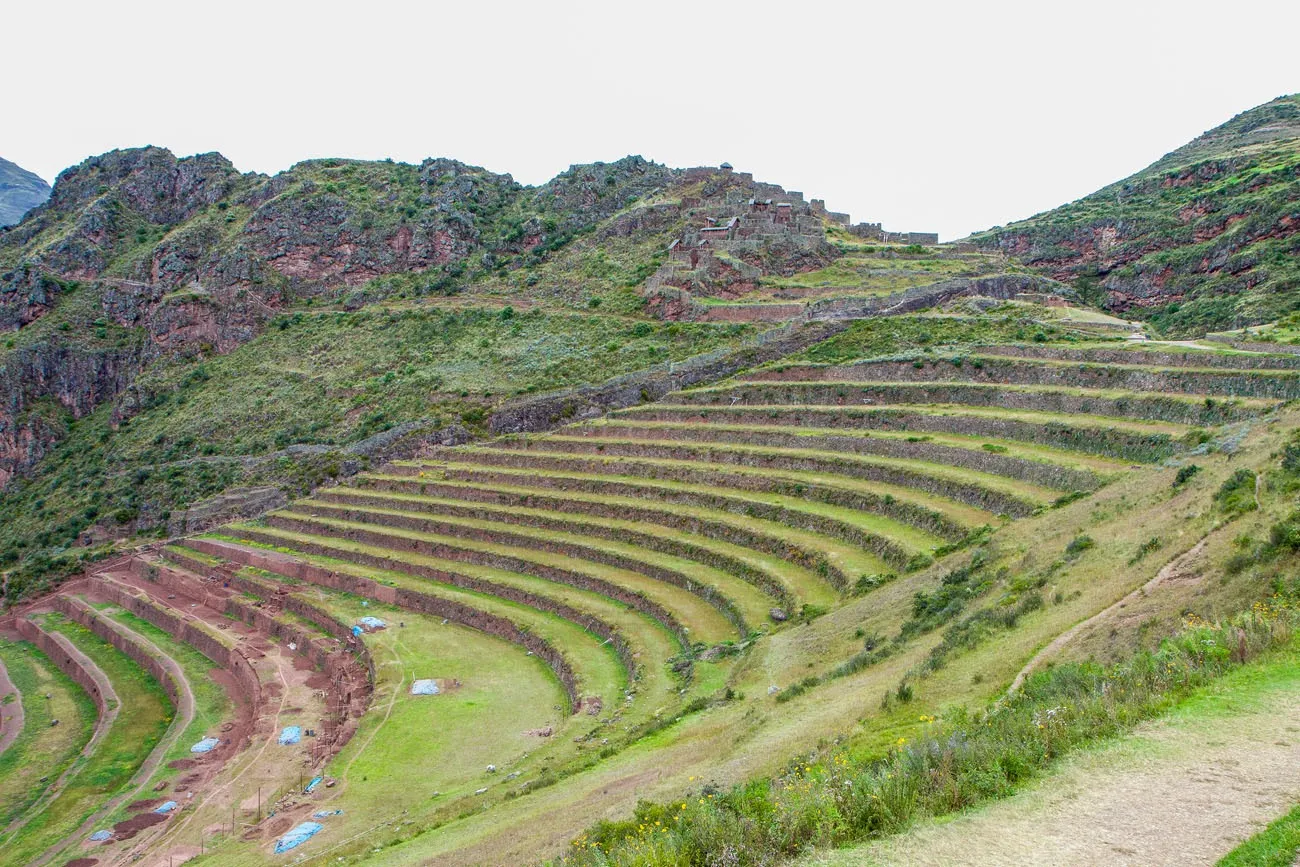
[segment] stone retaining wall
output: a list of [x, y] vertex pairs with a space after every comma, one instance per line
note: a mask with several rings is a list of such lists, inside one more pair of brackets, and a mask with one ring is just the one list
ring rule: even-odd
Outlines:
[[1250, 419], [1259, 415], [1259, 410], [1228, 401], [1207, 402], [1166, 395], [1137, 395], [1118, 397], [1060, 391], [1017, 390], [978, 383], [810, 383], [790, 382], [779, 386], [756, 382], [742, 384], [732, 389], [685, 392], [674, 398], [677, 402], [704, 405], [742, 403], [756, 405], [830, 405], [861, 406], [865, 404], [903, 405], [908, 404], [960, 404], [974, 406], [1139, 419], [1195, 425], [1214, 425]]
[[691, 644], [685, 629], [667, 609], [637, 591], [574, 571], [533, 562], [512, 556], [480, 551], [362, 527], [334, 527], [321, 521], [273, 514], [267, 521], [270, 526], [292, 532], [331, 537], [360, 543], [364, 545], [414, 553], [443, 560], [467, 563], [541, 578], [614, 599], [656, 620], [678, 638], [684, 648]]
[[1133, 461], [1154, 462], [1168, 457], [1178, 450], [1170, 435], [1162, 433], [1148, 434], [1094, 425], [1077, 426], [1058, 422], [1040, 422], [987, 415], [935, 414], [890, 408], [866, 409], [855, 407], [797, 407], [779, 410], [758, 410], [742, 407], [705, 407], [695, 410], [645, 408], [621, 412], [616, 418], [666, 422], [706, 422], [730, 424], [861, 430], [916, 431], [1013, 440]]
[[[319, 494], [327, 500], [348, 504], [490, 520], [606, 539], [694, 561], [741, 577], [772, 595], [782, 596], [784, 589], [764, 573], [739, 559], [673, 538], [621, 528], [575, 521], [562, 517], [565, 511], [576, 511], [594, 516], [628, 520], [637, 510], [617, 507], [588, 511], [564, 508], [564, 501], [551, 501], [555, 515], [539, 515], [517, 512], [486, 512], [467, 504], [414, 502], [397, 498], [385, 498], [351, 493], [346, 489], [334, 489]], [[676, 572], [642, 564], [654, 571], [653, 578], [666, 571], [670, 577], [660, 579], [685, 588], [715, 605], [727, 607], [732, 613], [723, 612], [736, 624], [743, 627], [733, 606], [710, 586], [698, 584]], [[547, 508], [546, 504], [522, 502], [529, 497], [495, 499], [485, 492], [451, 488], [447, 486], [443, 493], [466, 501], [521, 506], [528, 508]], [[708, 524], [697, 520], [689, 529], [711, 538], [720, 538]], [[428, 484], [417, 484], [416, 494], [429, 495]], [[648, 509], [640, 512], [650, 524]]]
[[[812, 458], [700, 449], [678, 446], [633, 445], [625, 447], [607, 446], [603, 454], [609, 457], [648, 458], [706, 462], [801, 472], [829, 473], [916, 489], [992, 511], [1022, 518], [1034, 510], [1035, 505], [1011, 496], [976, 485], [945, 480], [907, 469], [880, 464], [857, 463], [829, 458]], [[532, 455], [527, 452], [496, 449], [494, 454], [486, 450], [479, 462], [518, 468], [545, 467], [573, 468], [581, 465], [582, 457], [569, 458]], [[662, 468], [654, 465], [642, 465], [634, 469], [620, 462], [619, 473], [652, 476]], [[609, 471], [608, 466], [596, 471]]]
[[[371, 580], [319, 567], [292, 557], [204, 539], [190, 539], [187, 544], [203, 553], [342, 592], [423, 612], [499, 637], [525, 648], [543, 660], [552, 670], [567, 694], [572, 712], [576, 712], [579, 699], [576, 676], [561, 652], [543, 639], [523, 630], [507, 619], [446, 599], [412, 590], [390, 587]], [[638, 667], [630, 647], [614, 628], [600, 620], [556, 601], [518, 590], [470, 580], [462, 588], [492, 595], [552, 613], [577, 624], [610, 642], [632, 679]], [[419, 576], [424, 571], [422, 567], [379, 556], [358, 554], [355, 561], [375, 568], [399, 570]], [[341, 559], [342, 551], [301, 542], [302, 552]], [[269, 544], [279, 544], [283, 540], [246, 531], [244, 536]], [[440, 573], [423, 575], [437, 581], [448, 583]]]
[[[811, 449], [821, 451], [924, 461], [969, 469], [1066, 491], [1094, 490], [1102, 481], [1092, 472], [970, 448], [896, 438], [840, 435], [800, 434], [761, 430], [733, 430], [711, 427], [699, 431], [708, 438], [698, 444], [702, 446], [717, 443], [792, 449]], [[673, 441], [689, 438], [694, 431], [682, 428], [621, 426], [589, 426], [572, 431], [575, 435]]]
[[1142, 392], [1285, 400], [1300, 398], [1300, 371], [1211, 371], [1146, 369], [1090, 364], [1075, 365], [985, 357], [968, 357], [957, 363], [942, 359], [929, 359], [918, 365], [912, 361], [869, 361], [846, 365], [809, 366], [798, 365], [776, 370], [758, 372], [745, 379], [749, 381], [916, 382], [969, 382], [1005, 385], [1024, 385], [1123, 390]]

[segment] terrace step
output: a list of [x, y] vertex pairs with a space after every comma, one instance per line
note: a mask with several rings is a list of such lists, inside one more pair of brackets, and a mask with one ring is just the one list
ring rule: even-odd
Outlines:
[[[297, 514], [309, 513], [348, 522], [411, 530], [446, 538], [464, 539], [557, 555], [584, 563], [598, 564], [670, 586], [662, 587], [642, 580], [629, 585], [620, 580], [614, 582], [620, 586], [628, 586], [654, 598], [684, 623], [693, 624], [702, 638], [715, 631], [724, 636], [729, 631], [718, 615], [730, 622], [743, 637], [749, 632], [744, 613], [718, 585], [728, 582], [725, 572], [678, 556], [666, 555], [594, 534], [586, 527], [564, 526], [564, 521], [538, 516], [537, 524], [521, 521], [527, 514], [514, 514], [515, 522], [506, 516], [474, 507], [456, 515], [456, 503], [439, 510], [438, 503], [377, 497], [350, 489], [296, 503]], [[760, 595], [757, 608], [749, 606], [750, 614], [765, 610]], [[602, 569], [601, 579], [621, 577]]]
[[857, 494], [806, 484], [783, 483], [778, 477], [748, 477], [742, 473], [720, 474], [717, 484], [684, 482], [667, 479], [534, 468], [484, 467], [462, 462], [397, 461], [388, 467], [388, 474], [369, 474], [370, 483], [382, 489], [416, 492], [432, 478], [444, 484], [488, 490], [564, 492], [566, 498], [576, 491], [591, 495], [599, 503], [607, 496], [623, 497], [646, 506], [646, 499], [705, 508], [745, 516], [754, 515], [788, 525], [835, 535], [831, 525], [821, 525], [822, 518], [860, 528], [866, 532], [883, 532], [876, 516], [912, 527], [950, 543], [961, 540], [977, 522], [992, 519], [993, 515], [901, 487], [878, 486], [880, 493], [864, 492]]
[[[27, 618], [19, 619], [43, 635], [51, 652], [63, 654], [54, 661], [85, 686], [103, 709], [101, 716], [105, 722], [84, 752], [85, 760], [75, 763], [41, 800], [35, 803], [4, 841], [6, 857], [14, 863], [44, 865], [56, 857], [74, 840], [83, 839], [89, 824], [134, 790], [137, 775], [145, 770], [158, 745], [165, 742], [174, 707], [146, 668], [141, 667], [131, 656], [58, 610], [66, 596], [49, 599], [53, 611], [38, 616], [44, 618], [39, 627]], [[33, 636], [21, 625], [20, 633], [32, 640]]]
[[754, 468], [743, 465], [651, 458], [626, 458], [486, 449], [472, 451], [461, 449], [418, 464], [393, 464], [394, 471], [444, 471], [449, 479], [503, 481], [514, 479], [585, 478], [609, 479], [640, 484], [702, 484], [709, 487], [764, 494], [775, 494], [848, 508], [876, 508], [893, 496], [898, 502], [922, 508], [924, 512], [906, 512], [919, 520], [929, 511], [945, 519], [934, 527], [974, 527], [998, 522], [997, 514], [989, 509], [972, 506], [940, 494], [878, 480], [862, 480], [840, 474], [776, 468]]
[[860, 406], [864, 404], [993, 407], [1017, 410], [1166, 422], [1187, 425], [1216, 425], [1254, 418], [1276, 407], [1278, 402], [1239, 398], [1229, 401], [1204, 400], [1184, 395], [1154, 395], [1129, 391], [1047, 386], [1017, 386], [970, 382], [939, 382], [801, 381], [773, 376], [766, 380], [747, 380], [737, 384], [675, 393], [671, 398], [676, 402], [689, 405], [833, 405]]
[[1187, 426], [1166, 425], [1164, 431], [1149, 423], [1136, 424], [1115, 419], [1003, 410], [983, 410], [972, 407], [864, 407], [813, 405], [791, 406], [727, 406], [654, 405], [617, 411], [609, 419], [643, 422], [781, 426], [824, 429], [898, 431], [948, 434], [1032, 443], [1058, 449], [1108, 457], [1126, 461], [1155, 462], [1171, 456], [1181, 449], [1174, 437], [1188, 432]]
[[922, 362], [894, 360], [874, 360], [845, 365], [795, 365], [778, 370], [758, 371], [742, 376], [743, 381], [923, 382], [980, 382], [1004, 385], [1026, 385], [1102, 389], [1120, 389], [1129, 391], [1282, 400], [1300, 398], [1300, 370], [1275, 371], [1163, 368], [1133, 364], [1099, 364], [1039, 359], [1006, 358], [994, 355], [969, 355], [957, 361], [932, 357]]
[[[187, 542], [204, 553], [313, 584], [445, 618], [512, 641], [545, 660], [569, 693], [571, 708], [576, 711], [581, 689], [608, 698], [642, 676], [639, 650], [625, 638], [622, 626], [628, 622], [627, 609], [583, 591], [554, 588], [545, 596], [534, 589], [540, 580], [505, 583], [502, 570], [471, 568], [453, 572], [442, 567], [459, 565], [407, 552], [393, 552], [333, 538], [236, 524], [223, 530], [245, 542], [200, 536]], [[586, 664], [575, 668], [570, 659], [576, 655]]]
[[[902, 563], [919, 552], [929, 553], [944, 544], [939, 537], [894, 520], [854, 513], [846, 520], [847, 509], [824, 508], [820, 516], [801, 511], [771, 509], [779, 518], [758, 514], [758, 501], [751, 499], [741, 514], [714, 507], [678, 502], [673, 509], [641, 497], [574, 493], [556, 494], [544, 488], [476, 484], [447, 481], [433, 482], [393, 475], [367, 474], [358, 478], [359, 490], [396, 492], [456, 505], [461, 509], [480, 508], [485, 504], [521, 511], [526, 520], [532, 515], [586, 515], [604, 521], [583, 521], [583, 524], [633, 532], [639, 546], [654, 548], [668, 528], [682, 532], [687, 540], [701, 536], [723, 543], [707, 549], [744, 561], [753, 549], [816, 569], [816, 559], [809, 563], [808, 554], [824, 549], [831, 539], [868, 550], [887, 560], [901, 555]], [[790, 527], [807, 531], [806, 542], [795, 548]], [[743, 561], [724, 567], [741, 575]], [[653, 533], [643, 532], [645, 525], [655, 525]], [[500, 507], [490, 510], [494, 516], [503, 513]], [[331, 497], [340, 489], [330, 489]]]
[[[62, 673], [50, 658], [32, 643], [24, 640], [20, 643], [5, 641], [0, 647], [16, 700], [4, 706], [6, 732], [14, 737], [8, 748], [5, 771], [0, 780], [0, 835], [37, 800], [43, 798], [50, 785], [60, 778], [86, 745], [98, 720], [97, 708], [77, 683]], [[52, 724], [55, 719], [60, 721], [58, 727]]]
[[1252, 352], [1228, 351], [1206, 347], [1202, 349], [1165, 347], [1157, 348], [1141, 345], [1119, 349], [1050, 347], [1034, 345], [992, 345], [978, 347], [978, 354], [1008, 357], [1106, 364], [1134, 364], [1166, 368], [1173, 367], [1186, 367], [1202, 369], [1265, 370], [1300, 370], [1300, 358], [1293, 355]]
[[547, 458], [591, 455], [609, 458], [672, 460], [680, 463], [738, 465], [770, 471], [803, 471], [916, 488], [980, 508], [1017, 517], [1025, 516], [1054, 497], [1044, 488], [986, 473], [956, 470], [950, 467], [923, 461], [836, 454], [832, 452], [725, 444], [662, 443], [631, 440], [597, 440], [579, 437], [538, 440], [497, 441], [482, 448], [461, 448], [460, 454], [472, 454], [475, 461], [486, 461], [485, 452], [522, 456], [533, 455]]
[[348, 540], [394, 552], [414, 553], [447, 561], [488, 567], [570, 586], [616, 600], [650, 617], [678, 638], [684, 648], [692, 642], [685, 624], [662, 602], [672, 588], [629, 572], [588, 561], [580, 561], [567, 555], [377, 524], [312, 516], [306, 513], [280, 511], [266, 517], [269, 527], [314, 535]]
[[[681, 422], [645, 422], [613, 420], [568, 429], [565, 436], [584, 436], [596, 439], [685, 441], [693, 443], [721, 443], [798, 449], [919, 460], [976, 470], [1062, 490], [1092, 490], [1129, 466], [1120, 462], [1026, 444], [1012, 440], [982, 439], [965, 435], [935, 434], [919, 437], [896, 432], [857, 433], [821, 428], [794, 428], [782, 425]], [[993, 452], [987, 445], [1003, 450]]]
[[501, 496], [506, 502], [485, 497], [463, 496], [473, 490], [444, 483], [437, 492], [452, 496], [430, 496], [425, 483], [425, 493], [404, 493], [369, 486], [373, 478], [361, 477], [357, 487], [340, 487], [319, 491], [314, 502], [341, 504], [416, 512], [528, 526], [617, 541], [642, 556], [651, 551], [686, 560], [703, 565], [708, 571], [688, 567], [687, 578], [712, 581], [712, 591], [733, 602], [741, 615], [758, 622], [774, 600], [785, 605], [792, 597], [781, 580], [783, 570], [739, 544], [698, 537], [664, 525], [653, 533], [645, 532], [646, 521], [589, 519], [570, 515], [558, 499], [552, 504], [525, 502], [528, 498]]

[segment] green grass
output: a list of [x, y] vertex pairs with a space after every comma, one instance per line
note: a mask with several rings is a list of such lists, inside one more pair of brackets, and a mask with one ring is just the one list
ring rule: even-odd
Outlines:
[[591, 428], [596, 431], [608, 431], [615, 435], [631, 428], [659, 429], [694, 434], [690, 439], [694, 441], [710, 441], [709, 434], [714, 431], [721, 433], [741, 433], [749, 431], [810, 437], [854, 437], [914, 441], [920, 438], [935, 444], [980, 451], [986, 443], [1004, 447], [1008, 456], [1036, 462], [1104, 473], [1118, 472], [1128, 466], [1128, 462], [1089, 455], [1084, 453], [1008, 439], [979, 435], [967, 435], [943, 432], [925, 432], [920, 434], [904, 431], [873, 430], [869, 433], [845, 429], [796, 425], [704, 422], [690, 421], [624, 421], [615, 419], [598, 423]]
[[[698, 597], [667, 583], [650, 579], [628, 570], [589, 560], [579, 560], [564, 554], [555, 554], [543, 549], [479, 541], [475, 539], [325, 517], [313, 518], [309, 512], [281, 511], [273, 515], [302, 521], [346, 535], [348, 529], [362, 529], [398, 539], [410, 539], [490, 556], [505, 556], [536, 564], [568, 570], [596, 578], [614, 586], [634, 591], [661, 605], [683, 625], [699, 633], [700, 640], [721, 640], [735, 632], [718, 612]], [[576, 539], [569, 534], [538, 531], [535, 538], [569, 541]], [[623, 553], [631, 553], [649, 560], [653, 553], [625, 546]], [[617, 546], [604, 540], [592, 539], [605, 549], [616, 550]], [[371, 509], [372, 514], [402, 514], [391, 510]], [[396, 550], [390, 556], [404, 557], [407, 552]], [[446, 520], [468, 526], [474, 524], [451, 519]], [[492, 528], [488, 522], [479, 522], [480, 526]], [[532, 528], [510, 528], [521, 532]], [[331, 535], [324, 531], [316, 535]], [[308, 506], [308, 501], [297, 505]]]
[[167, 768], [167, 763], [174, 759], [191, 756], [190, 747], [204, 737], [218, 735], [221, 725], [233, 717], [234, 705], [226, 691], [210, 674], [217, 667], [214, 662], [189, 645], [179, 641], [152, 624], [124, 610], [118, 609], [107, 609], [100, 612], [142, 636], [181, 666], [195, 699], [194, 720], [180, 735], [174, 746], [167, 753], [153, 780], [166, 779], [176, 775], [175, 771]]
[[92, 755], [78, 765], [74, 775], [62, 792], [32, 817], [24, 827], [3, 840], [6, 854], [18, 864], [36, 857], [48, 847], [65, 839], [86, 817], [123, 788], [162, 737], [171, 721], [173, 710], [161, 687], [139, 665], [85, 628], [53, 613], [44, 618], [44, 626], [66, 636], [105, 672], [117, 693], [120, 703], [120, 713]]
[[[644, 510], [660, 510], [726, 522], [740, 522], [750, 529], [765, 530], [769, 522], [751, 515], [757, 504], [778, 506], [785, 509], [834, 519], [867, 532], [891, 538], [919, 551], [931, 550], [944, 544], [944, 540], [929, 532], [886, 516], [792, 497], [698, 484], [694, 485], [647, 479], [636, 482], [640, 493], [636, 496], [590, 493], [559, 487], [552, 488], [537, 482], [542, 477], [633, 484], [632, 478], [577, 473], [566, 476], [530, 472], [516, 484], [440, 480], [438, 484], [470, 490], [498, 491], [525, 497], [535, 495], [564, 500], [634, 507]], [[674, 493], [723, 497], [734, 502], [744, 516], [733, 511], [657, 501], [655, 497], [671, 498]], [[363, 478], [385, 481], [412, 482], [412, 477], [375, 473]]]
[[752, 331], [746, 326], [634, 321], [621, 316], [535, 309], [507, 315], [502, 307], [425, 307], [391, 310], [368, 308], [357, 312], [301, 310], [283, 315], [259, 336], [227, 354], [201, 353], [196, 359], [170, 355], [136, 379], [141, 411], [118, 426], [107, 404], [79, 420], [50, 400], [35, 406], [49, 428], [65, 434], [30, 479], [19, 480], [0, 496], [0, 567], [19, 563], [7, 586], [12, 599], [42, 589], [70, 568], [57, 563], [88, 527], [98, 523], [114, 531], [160, 528], [170, 512], [236, 484], [280, 484], [301, 494], [340, 472], [343, 455], [281, 457], [248, 466], [237, 459], [265, 456], [294, 443], [338, 449], [403, 423], [423, 419], [482, 432], [492, 408], [517, 395], [583, 384], [736, 344]]
[[[449, 471], [478, 471], [487, 468], [494, 473], [514, 473], [523, 477], [540, 476], [551, 478], [603, 478], [661, 485], [693, 484], [679, 479], [653, 477], [656, 468], [680, 470], [684, 476], [714, 472], [765, 479], [777, 478], [800, 484], [820, 485], [868, 494], [891, 495], [903, 500], [915, 502], [944, 515], [961, 524], [972, 527], [996, 521], [994, 513], [905, 486], [864, 481], [827, 472], [761, 469], [729, 464], [653, 458], [621, 459], [586, 455], [586, 460], [601, 467], [605, 471], [596, 473], [543, 466], [523, 468], [501, 467], [471, 462], [476, 454], [463, 449], [453, 454], [458, 460], [444, 464]], [[744, 496], [766, 496], [761, 492], [736, 488]], [[576, 457], [558, 453], [554, 458], [561, 461]]]
[[[243, 538], [241, 525], [233, 525], [212, 538], [289, 553], [302, 560], [341, 573], [370, 579], [385, 585], [412, 590], [460, 602], [470, 607], [503, 617], [529, 630], [563, 651], [579, 679], [583, 692], [611, 700], [629, 685], [628, 674], [611, 647], [580, 626], [548, 613], [496, 597], [436, 583], [401, 571], [375, 568], [353, 563], [345, 558], [349, 550], [386, 556], [398, 561], [426, 564], [450, 570], [461, 568], [467, 574], [545, 594], [622, 626], [625, 620], [639, 620], [611, 601], [563, 586], [487, 568], [447, 562], [405, 553], [370, 547], [337, 539], [316, 538], [271, 528], [257, 528], [258, 533], [281, 542], [275, 546]], [[325, 556], [300, 552], [294, 546], [296, 542], [309, 540], [329, 545], [339, 556]], [[673, 652], [667, 634], [653, 627], [653, 647], [662, 647], [665, 658]], [[635, 644], [639, 630], [628, 636]]]
[[[719, 569], [677, 557], [663, 557], [646, 548], [621, 545], [614, 549], [659, 565], [680, 570], [694, 581], [717, 589], [733, 602], [748, 619], [761, 618], [771, 601], [751, 585]], [[505, 524], [512, 533], [516, 525], [509, 520], [512, 515], [542, 519], [562, 517], [579, 527], [590, 526], [614, 530], [623, 529], [647, 532], [645, 523], [597, 518], [580, 513], [558, 513], [554, 511], [516, 506], [503, 506], [474, 502], [472, 506], [484, 519]], [[388, 491], [369, 491], [363, 487], [347, 491], [349, 497], [372, 497], [410, 505], [416, 515], [427, 510], [437, 514], [440, 506], [461, 507], [470, 506], [466, 501], [414, 495]], [[658, 536], [689, 542], [707, 550], [720, 552], [750, 561], [755, 552], [748, 548], [711, 539], [705, 536], [689, 534], [670, 527], [655, 526], [652, 531]], [[613, 505], [638, 502], [628, 499], [621, 501], [599, 501]], [[393, 508], [378, 501], [379, 508]], [[590, 537], [582, 536], [585, 544]]]
[[1217, 867], [1291, 867], [1300, 851], [1300, 805], [1284, 816], [1271, 823], [1267, 828], [1240, 845], [1217, 862]]
[[1233, 657], [1241, 635], [1248, 635], [1248, 657], [1264, 656], [1246, 671], [1266, 666], [1292, 668], [1297, 650], [1288, 630], [1274, 631], [1275, 614], [1245, 615], [1222, 625], [1191, 627], [1163, 643], [1157, 652], [1142, 651], [1121, 665], [1064, 664], [1034, 676], [1017, 694], [977, 715], [956, 711], [942, 722], [931, 722], [913, 743], [905, 739], [884, 755], [862, 755], [836, 747], [793, 760], [781, 774], [724, 789], [710, 788], [677, 802], [641, 802], [631, 820], [601, 822], [577, 838], [557, 864], [650, 867], [691, 863], [708, 852], [734, 851], [742, 863], [785, 863], [815, 847], [836, 846], [898, 832], [920, 818], [947, 814], [982, 801], [1006, 796], [1068, 753], [1128, 731], [1136, 722], [1164, 713], [1238, 666]]
[[[54, 782], [90, 738], [96, 717], [95, 705], [89, 695], [59, 670], [33, 645], [25, 641], [13, 642], [0, 640], [0, 656], [12, 681], [21, 694], [25, 720], [23, 730], [0, 758], [0, 829], [18, 816]], [[55, 718], [60, 722], [57, 726], [50, 725]]]
[[[699, 460], [707, 462], [710, 458], [741, 462], [747, 458], [764, 459], [801, 459], [824, 462], [829, 467], [838, 466], [850, 469], [876, 467], [907, 471], [954, 483], [970, 484], [1039, 505], [1051, 502], [1058, 494], [1040, 486], [980, 471], [954, 467], [940, 462], [916, 459], [853, 455], [812, 448], [786, 448], [724, 443], [651, 443], [632, 439], [552, 436], [538, 441], [542, 448], [525, 450], [524, 454], [573, 455], [561, 448], [553, 452], [546, 447], [567, 445], [580, 446], [591, 444], [631, 448], [643, 447], [682, 450], [699, 454]], [[693, 464], [696, 459], [680, 459]], [[639, 461], [645, 458], [632, 458]]]

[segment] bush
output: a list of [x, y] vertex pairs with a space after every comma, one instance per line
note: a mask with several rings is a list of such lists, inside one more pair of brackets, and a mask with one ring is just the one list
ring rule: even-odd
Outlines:
[[1070, 541], [1067, 545], [1064, 552], [1067, 557], [1073, 558], [1078, 556], [1095, 546], [1095, 541], [1089, 536], [1085, 534], [1080, 534]]
[[1226, 514], [1234, 517], [1254, 510], [1259, 507], [1255, 497], [1256, 473], [1248, 468], [1240, 468], [1228, 478], [1214, 495], [1214, 500]]
[[1199, 472], [1201, 468], [1193, 463], [1180, 468], [1175, 477], [1172, 486], [1176, 488], [1182, 486]]

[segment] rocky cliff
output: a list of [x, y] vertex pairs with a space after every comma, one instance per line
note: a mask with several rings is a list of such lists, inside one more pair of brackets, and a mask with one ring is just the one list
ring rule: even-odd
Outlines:
[[976, 244], [1010, 253], [1052, 277], [1072, 283], [1081, 294], [1113, 310], [1146, 319], [1176, 335], [1267, 322], [1300, 307], [1300, 94], [1279, 98], [1237, 116], [1135, 174], [1078, 201], [1035, 217], [972, 236]]
[[27, 212], [46, 201], [50, 194], [50, 187], [46, 182], [36, 175], [7, 160], [0, 158], [0, 227], [18, 223]]

